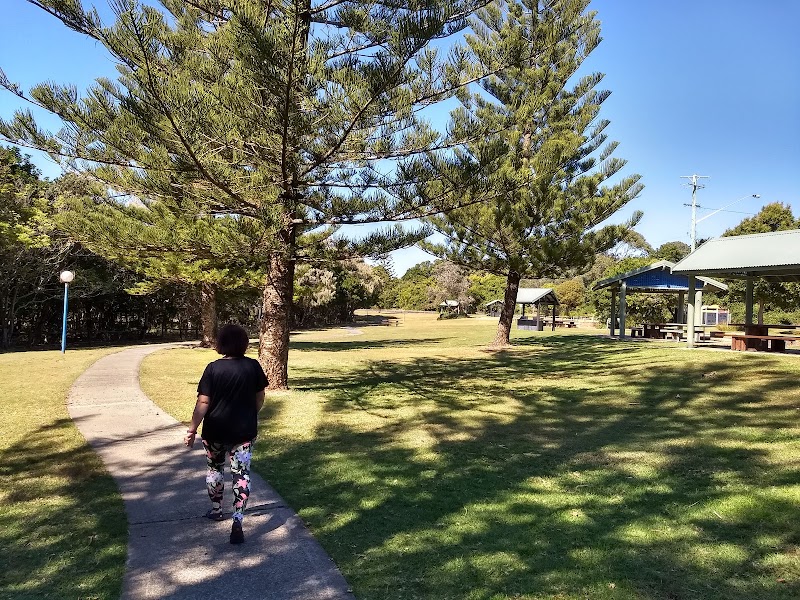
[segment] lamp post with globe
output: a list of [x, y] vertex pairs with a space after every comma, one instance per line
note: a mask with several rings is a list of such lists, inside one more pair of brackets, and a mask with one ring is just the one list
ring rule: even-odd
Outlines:
[[60, 273], [60, 280], [64, 285], [64, 298], [63, 313], [62, 332], [61, 351], [64, 355], [66, 347], [67, 322], [68, 300], [68, 291], [69, 285], [74, 279], [75, 275], [73, 271], [66, 270]]

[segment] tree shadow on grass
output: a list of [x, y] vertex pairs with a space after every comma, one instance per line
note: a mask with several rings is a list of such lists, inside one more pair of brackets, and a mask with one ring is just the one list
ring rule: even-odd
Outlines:
[[353, 319], [349, 324], [355, 326], [361, 327], [368, 326], [387, 326], [391, 327], [398, 326], [399, 319], [396, 315], [392, 315], [379, 313], [374, 315], [355, 315]]
[[433, 338], [399, 338], [380, 340], [363, 340], [357, 339], [345, 341], [291, 341], [291, 350], [308, 351], [327, 351], [331, 352], [342, 351], [358, 350], [386, 348], [398, 348], [410, 346], [430, 345], [434, 345], [442, 343], [442, 338]]
[[[564, 336], [540, 339], [527, 351], [512, 350], [476, 359], [448, 360], [428, 357], [398, 362], [378, 362], [330, 377], [302, 376], [295, 379], [300, 387], [324, 392], [328, 417], [311, 440], [285, 440], [273, 446], [261, 467], [308, 522], [363, 598], [584, 598], [796, 598], [800, 593], [798, 474], [791, 460], [780, 460], [772, 444], [797, 454], [796, 408], [799, 394], [785, 364], [766, 357], [758, 365], [759, 380], [741, 378], [741, 365], [714, 356], [698, 358], [695, 364], [679, 364], [632, 345]], [[350, 425], [361, 411], [384, 417], [370, 427]]]
[[40, 427], [24, 438], [0, 451], [0, 478], [3, 482], [3, 495], [0, 510], [0, 598], [117, 598], [120, 592], [126, 554], [127, 524], [122, 500], [112, 479], [104, 470], [97, 456], [79, 435], [70, 419], [57, 419]]

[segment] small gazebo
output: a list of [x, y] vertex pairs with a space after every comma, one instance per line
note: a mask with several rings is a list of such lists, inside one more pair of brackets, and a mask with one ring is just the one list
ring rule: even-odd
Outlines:
[[[800, 281], [800, 230], [781, 231], [748, 235], [723, 237], [709, 240], [688, 256], [676, 264], [672, 269], [674, 274], [679, 274], [688, 278], [691, 290], [696, 286], [695, 280], [703, 281], [705, 276], [711, 275], [728, 279], [740, 279], [746, 282], [745, 307], [745, 329], [753, 325], [754, 282], [757, 277], [770, 281], [796, 282]], [[688, 346], [692, 346], [694, 341], [693, 330], [693, 319], [689, 320]]]
[[499, 299], [495, 299], [485, 304], [485, 311], [488, 316], [493, 317], [499, 317], [503, 306], [503, 301]]
[[[543, 328], [543, 317], [541, 309], [544, 307], [544, 314], [547, 315], [548, 307], [552, 307], [552, 328], [555, 329], [556, 312], [556, 308], [559, 304], [558, 300], [552, 288], [519, 288], [516, 302], [522, 306], [522, 313], [518, 320], [518, 329], [533, 329], [541, 331]], [[526, 306], [531, 306], [536, 308], [536, 314], [526, 318]]]
[[[626, 295], [633, 292], [677, 294], [676, 320], [679, 324], [684, 322], [683, 308], [689, 298], [689, 337], [693, 338], [694, 310], [695, 305], [699, 314], [702, 301], [702, 291], [725, 291], [728, 287], [723, 283], [707, 277], [696, 278], [703, 284], [698, 287], [693, 278], [673, 272], [674, 263], [663, 260], [652, 264], [598, 281], [593, 287], [594, 290], [609, 288], [611, 292], [611, 306], [610, 335], [614, 337], [617, 323], [619, 320], [619, 337], [624, 339], [626, 327]], [[617, 295], [619, 299], [619, 305], [617, 308]]]
[[449, 313], [456, 312], [456, 314], [460, 314], [461, 310], [461, 305], [459, 301], [447, 299], [440, 303], [438, 308], [440, 313]]

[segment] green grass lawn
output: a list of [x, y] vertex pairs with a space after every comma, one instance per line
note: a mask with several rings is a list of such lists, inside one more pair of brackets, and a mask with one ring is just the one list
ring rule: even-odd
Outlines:
[[66, 409], [66, 394], [79, 374], [100, 357], [115, 350], [71, 350], [63, 357], [60, 352], [32, 352], [0, 354], [0, 411], [3, 429], [0, 442], [0, 598], [27, 599], [114, 599], [119, 597], [126, 555], [127, 523], [122, 500], [113, 481], [70, 419]]
[[[792, 599], [800, 597], [800, 356], [686, 350], [678, 344], [617, 342], [579, 332], [514, 332], [516, 347], [496, 354], [485, 350], [496, 323], [482, 318], [436, 322], [430, 316], [408, 315], [399, 327], [362, 327], [360, 336], [341, 328], [292, 335], [291, 392], [268, 395], [254, 466], [296, 509], [335, 560], [361, 600], [434, 599]], [[142, 374], [144, 390], [178, 419], [190, 418], [197, 380], [213, 352], [179, 349], [147, 357]]]

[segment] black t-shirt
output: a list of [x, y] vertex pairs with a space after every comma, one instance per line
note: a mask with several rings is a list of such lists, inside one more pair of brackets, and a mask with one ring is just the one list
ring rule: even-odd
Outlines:
[[217, 360], [207, 365], [198, 385], [198, 393], [210, 397], [209, 408], [203, 420], [202, 439], [212, 442], [228, 444], [237, 444], [254, 439], [257, 434], [257, 421], [256, 394], [267, 386], [268, 381], [258, 361], [247, 357], [231, 357]]

